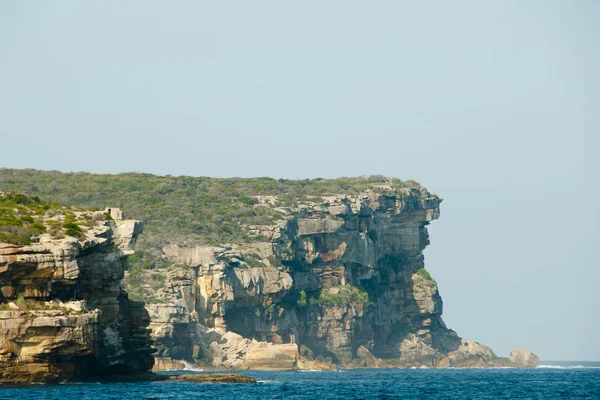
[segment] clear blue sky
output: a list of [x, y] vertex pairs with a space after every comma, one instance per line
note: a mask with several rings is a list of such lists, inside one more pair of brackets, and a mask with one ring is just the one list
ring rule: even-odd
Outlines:
[[448, 2], [353, 2], [349, 1], [161, 2], [4, 1], [0, 3], [0, 167], [49, 169], [111, 173], [137, 171], [159, 174], [218, 176], [329, 177], [379, 174], [417, 180], [444, 198], [441, 219], [431, 224], [431, 245], [426, 251], [426, 263], [441, 287], [447, 324], [461, 335], [491, 346], [500, 355], [507, 355], [513, 345], [530, 349], [545, 359], [600, 360], [600, 256], [599, 213], [600, 41], [600, 0], [463, 1]]

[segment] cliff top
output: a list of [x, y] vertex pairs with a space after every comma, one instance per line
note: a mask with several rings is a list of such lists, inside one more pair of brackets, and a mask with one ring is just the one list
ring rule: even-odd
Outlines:
[[105, 221], [112, 218], [111, 213], [121, 216], [118, 209], [104, 211], [90, 210], [83, 210], [71, 207], [66, 207], [51, 201], [43, 200], [36, 196], [28, 196], [21, 193], [9, 192], [0, 192], [0, 242], [18, 245], [28, 245], [43, 238], [48, 239], [63, 239], [68, 237], [72, 239], [83, 240], [95, 234], [94, 229], [98, 226], [100, 221]]
[[254, 178], [218, 178], [179, 176], [158, 176], [140, 173], [127, 173], [115, 175], [31, 170], [0, 169], [0, 191], [18, 191], [28, 195], [50, 198], [58, 202], [84, 208], [104, 209], [107, 204], [120, 207], [127, 216], [145, 222], [145, 235], [140, 239], [139, 247], [148, 250], [157, 249], [169, 243], [184, 245], [219, 245], [225, 243], [246, 243], [262, 239], [243, 226], [256, 225], [270, 225], [285, 218], [286, 210], [300, 207], [304, 204], [317, 204], [326, 202], [328, 196], [358, 196], [373, 192], [395, 194], [399, 196], [436, 197], [415, 181], [390, 178], [379, 175], [352, 178], [288, 180], [264, 177]]

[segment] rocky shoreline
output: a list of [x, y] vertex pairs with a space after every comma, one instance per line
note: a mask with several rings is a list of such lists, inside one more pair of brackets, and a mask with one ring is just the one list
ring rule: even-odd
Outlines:
[[77, 383], [87, 382], [100, 383], [123, 383], [146, 382], [171, 382], [175, 381], [195, 383], [216, 383], [220, 384], [233, 383], [257, 383], [256, 379], [238, 374], [230, 373], [185, 374], [156, 374], [149, 372], [144, 373], [140, 373], [121, 375], [109, 375], [92, 379], [88, 379], [48, 382], [0, 382], [0, 388], [25, 387], [42, 384]]

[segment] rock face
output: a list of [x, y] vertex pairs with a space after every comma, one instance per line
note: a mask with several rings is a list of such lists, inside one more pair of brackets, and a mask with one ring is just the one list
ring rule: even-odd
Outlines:
[[533, 368], [537, 366], [539, 361], [538, 356], [528, 351], [517, 348], [514, 348], [511, 352], [509, 357], [511, 362], [516, 366], [520, 368]]
[[47, 234], [41, 235], [35, 243], [23, 247], [0, 242], [0, 382], [52, 382], [93, 378], [111, 374], [129, 374], [148, 370], [154, 365], [148, 326], [150, 319], [143, 303], [130, 301], [120, 283], [127, 265], [126, 260], [137, 237], [143, 229], [139, 221], [112, 220], [101, 222], [90, 228], [80, 240], [68, 236], [63, 239], [53, 239]]
[[173, 261], [184, 267], [172, 267], [162, 294], [165, 304], [149, 307], [158, 356], [182, 359], [207, 367], [232, 368], [319, 368], [332, 365], [349, 367], [418, 366], [477, 366], [510, 365], [511, 361], [499, 358], [487, 347], [461, 338], [444, 324], [442, 318], [443, 304], [436, 283], [424, 268], [423, 249], [430, 243], [426, 226], [439, 216], [440, 199], [422, 187], [417, 189], [377, 190], [358, 196], [334, 196], [280, 211], [286, 217], [277, 224], [265, 226], [247, 226], [251, 231], [266, 238], [264, 242], [218, 247], [167, 247], [162, 251]]

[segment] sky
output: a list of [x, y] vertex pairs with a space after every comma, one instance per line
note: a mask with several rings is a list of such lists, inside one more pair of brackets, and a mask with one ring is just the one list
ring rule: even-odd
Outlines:
[[462, 336], [490, 346], [498, 355], [506, 356], [514, 346], [531, 350], [545, 360], [600, 360], [600, 233], [600, 162], [596, 161], [600, 144], [600, 1], [527, 0], [427, 2], [399, 1], [326, 1], [280, 2], [136, 1], [88, 2], [59, 0], [50, 2], [0, 2], [0, 167], [107, 173], [134, 171], [158, 174], [225, 177], [322, 178], [376, 174], [416, 180], [443, 198], [440, 220], [430, 224], [431, 245], [425, 250], [426, 264], [439, 285], [444, 302], [444, 321]]

